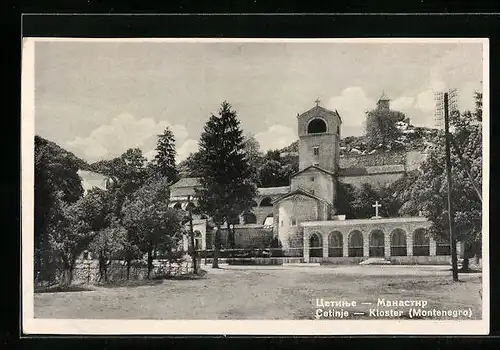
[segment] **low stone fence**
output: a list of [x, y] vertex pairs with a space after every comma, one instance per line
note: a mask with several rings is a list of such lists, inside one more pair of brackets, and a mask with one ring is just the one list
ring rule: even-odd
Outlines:
[[[158, 278], [176, 277], [192, 272], [192, 261], [187, 257], [177, 262], [171, 262], [167, 260], [155, 259], [153, 262], [153, 268], [150, 275], [151, 279]], [[73, 281], [76, 283], [86, 283], [91, 284], [98, 283], [100, 278], [98, 260], [78, 260], [73, 273]], [[127, 280], [127, 267], [125, 261], [111, 261], [107, 268], [107, 278], [108, 282], [121, 281]], [[131, 264], [129, 274], [129, 280], [142, 280], [147, 279], [147, 263], [143, 260], [134, 260]]]

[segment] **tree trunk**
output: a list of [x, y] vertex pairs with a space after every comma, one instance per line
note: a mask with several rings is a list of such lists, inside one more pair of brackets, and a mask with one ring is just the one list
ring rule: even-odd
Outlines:
[[126, 262], [126, 276], [127, 282], [130, 278], [130, 273], [131, 263], [131, 259], [127, 259]]
[[213, 249], [212, 268], [219, 268], [218, 261], [219, 254], [220, 250], [220, 228], [221, 227], [217, 226], [216, 231], [213, 236], [213, 241], [212, 243]]
[[147, 275], [147, 279], [149, 280], [151, 276], [151, 272], [153, 268], [153, 253], [152, 248], [149, 248], [147, 254], [147, 270], [148, 268]]
[[102, 282], [104, 278], [104, 274], [105, 264], [106, 262], [102, 253], [100, 251], [99, 256], [99, 277], [98, 282], [100, 283]]
[[63, 266], [63, 272], [61, 281], [61, 285], [66, 286], [70, 286], [72, 281], [73, 275], [73, 267], [71, 263], [65, 262]]
[[108, 262], [106, 261], [104, 261], [104, 280], [106, 284], [108, 281], [107, 268], [108, 270]]

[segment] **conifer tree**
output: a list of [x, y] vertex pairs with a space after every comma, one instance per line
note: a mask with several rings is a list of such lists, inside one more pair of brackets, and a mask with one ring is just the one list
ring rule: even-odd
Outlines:
[[166, 177], [169, 183], [177, 182], [178, 178], [178, 171], [177, 171], [175, 158], [176, 156], [175, 139], [173, 133], [168, 126], [166, 127], [162, 135], [158, 135], [158, 139], [156, 149], [156, 154], [154, 160], [154, 164], [156, 169], [162, 177]]
[[230, 230], [230, 224], [234, 218], [251, 208], [253, 199], [256, 193], [256, 186], [252, 178], [252, 173], [245, 150], [244, 139], [237, 114], [225, 100], [222, 104], [217, 116], [212, 115], [205, 125], [200, 141], [200, 155], [201, 189], [197, 191], [201, 210], [212, 218], [217, 228], [214, 237], [214, 254], [213, 267], [218, 267], [217, 258], [220, 247], [220, 229], [223, 223], [226, 222], [228, 231], [228, 242], [230, 247], [234, 249], [234, 228]]

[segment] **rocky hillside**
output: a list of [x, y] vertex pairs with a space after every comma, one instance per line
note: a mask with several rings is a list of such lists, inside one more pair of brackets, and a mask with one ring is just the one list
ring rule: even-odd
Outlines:
[[440, 133], [440, 130], [431, 128], [421, 127], [414, 126], [405, 121], [400, 121], [396, 123], [396, 125], [400, 132], [399, 137], [391, 142], [391, 145], [383, 149], [379, 146], [372, 149], [369, 149], [367, 145], [367, 141], [365, 136], [356, 137], [352, 136], [341, 139], [340, 144], [340, 154], [345, 155], [370, 154], [383, 151], [388, 152], [393, 150], [410, 151], [424, 151], [435, 142]]
[[[392, 144], [399, 147], [389, 147], [385, 149], [381, 149], [381, 147], [373, 149], [369, 149], [367, 145], [368, 144], [365, 136], [352, 136], [346, 137], [340, 140], [340, 155], [355, 155], [372, 154], [378, 152], [388, 152], [392, 150], [407, 151], [425, 151], [427, 147], [436, 142], [436, 139], [439, 135], [439, 130], [431, 128], [413, 126], [406, 121], [400, 121], [395, 124], [401, 132], [400, 136], [396, 140], [392, 140]], [[289, 155], [298, 155], [298, 140], [289, 145], [279, 150], [279, 151], [282, 156]]]

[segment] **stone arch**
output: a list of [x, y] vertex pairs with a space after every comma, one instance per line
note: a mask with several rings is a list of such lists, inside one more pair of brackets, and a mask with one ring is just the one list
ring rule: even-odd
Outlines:
[[307, 128], [307, 134], [326, 133], [327, 131], [327, 124], [325, 120], [320, 117], [316, 117], [309, 121]]
[[262, 222], [262, 225], [265, 225], [266, 223], [267, 220], [268, 222], [268, 218], [273, 218], [274, 221], [274, 216], [272, 212], [268, 214], [267, 214]]
[[260, 207], [271, 207], [273, 206], [271, 197], [266, 197], [262, 199], [260, 203]]
[[363, 236], [360, 230], [355, 230], [351, 232], [350, 233], [348, 239], [348, 256], [351, 257], [362, 257], [363, 255]]
[[329, 238], [328, 245], [329, 257], [342, 257], [343, 255], [343, 236], [341, 232], [337, 231], [334, 231], [329, 233], [328, 240]]
[[320, 233], [318, 232], [313, 232], [309, 237], [309, 249], [310, 253], [309, 256], [312, 257], [323, 257], [323, 246], [322, 237]]
[[246, 224], [256, 224], [257, 222], [257, 218], [255, 214], [250, 212], [247, 212], [243, 214], [243, 223]]
[[178, 210], [182, 209], [182, 206], [180, 202], [178, 202], [174, 204], [173, 208]]
[[384, 232], [378, 229], [375, 229], [370, 232], [369, 239], [369, 256], [372, 257], [384, 257], [385, 253], [384, 248], [385, 250], [384, 233]]
[[407, 242], [406, 235], [407, 237], [406, 231], [400, 228], [397, 228], [392, 231], [391, 236], [391, 256], [406, 256], [407, 254]]
[[413, 233], [413, 255], [416, 256], [429, 256], [430, 254], [430, 241], [427, 232], [427, 230], [423, 228], [417, 228]]

